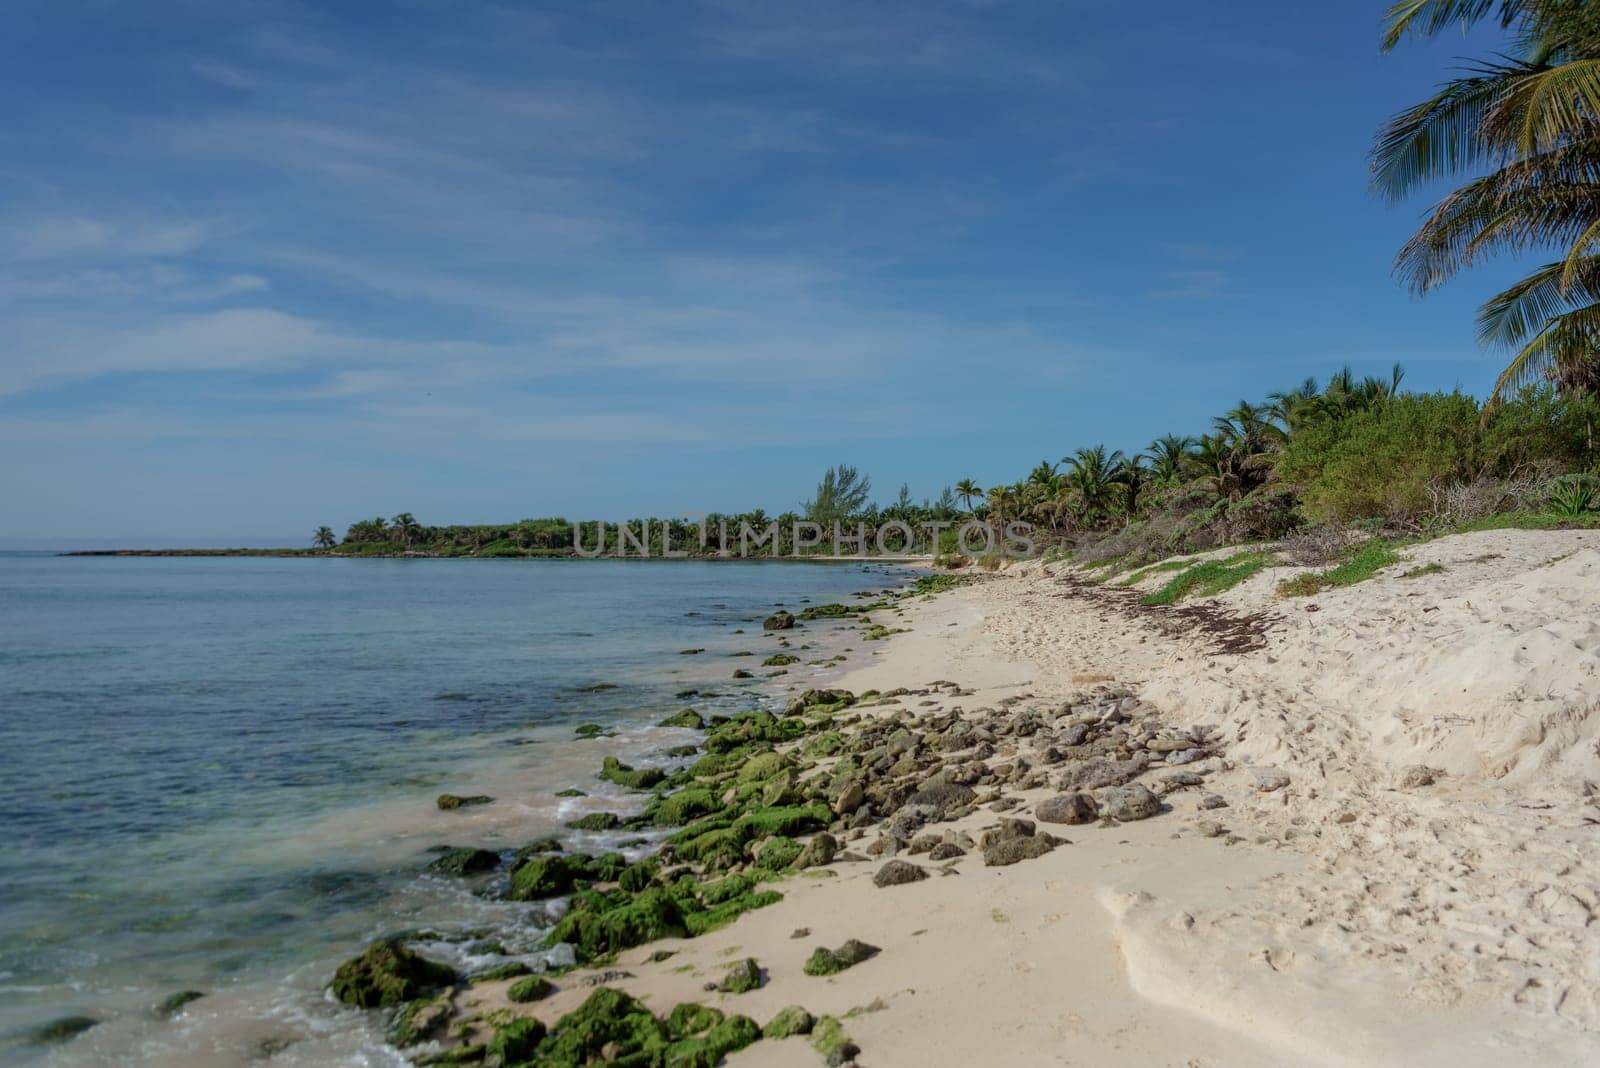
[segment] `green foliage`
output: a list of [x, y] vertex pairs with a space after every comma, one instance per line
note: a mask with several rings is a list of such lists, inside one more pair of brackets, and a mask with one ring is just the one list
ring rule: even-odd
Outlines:
[[1172, 604], [1189, 596], [1211, 596], [1231, 588], [1246, 580], [1274, 561], [1271, 555], [1259, 552], [1243, 552], [1218, 560], [1191, 564], [1164, 585], [1161, 589], [1143, 597], [1141, 603], [1152, 606]]
[[1277, 469], [1280, 476], [1300, 485], [1306, 517], [1319, 522], [1345, 522], [1368, 517], [1407, 519], [1421, 515], [1430, 503], [1430, 488], [1467, 477], [1474, 469], [1474, 447], [1480, 424], [1480, 408], [1471, 397], [1458, 393], [1404, 394], [1341, 419], [1316, 422], [1290, 438]]
[[840, 464], [825, 472], [818, 484], [813, 498], [803, 503], [802, 508], [808, 520], [823, 525], [827, 537], [831, 537], [832, 523], [845, 523], [858, 515], [867, 504], [871, 487], [870, 479], [851, 465]]
[[1565, 519], [1580, 518], [1597, 511], [1596, 504], [1600, 502], [1600, 478], [1586, 475], [1569, 475], [1553, 480], [1546, 490], [1547, 511], [1550, 515]]

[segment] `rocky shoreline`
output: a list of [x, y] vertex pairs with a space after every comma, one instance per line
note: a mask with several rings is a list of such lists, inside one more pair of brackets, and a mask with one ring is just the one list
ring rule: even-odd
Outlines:
[[[554, 923], [547, 941], [561, 964], [540, 975], [523, 963], [466, 977], [441, 969], [394, 939], [380, 940], [338, 969], [331, 992], [347, 1004], [386, 1011], [391, 1041], [414, 1050], [415, 1064], [560, 1065], [709, 1065], [753, 1044], [806, 1035], [814, 1054], [828, 1065], [852, 1064], [859, 1051], [846, 1019], [795, 1002], [764, 1019], [693, 1001], [651, 1008], [615, 985], [645, 969], [672, 970], [675, 950], [649, 948], [697, 938], [783, 900], [786, 888], [849, 868], [869, 868], [875, 891], [891, 895], [904, 885], [982, 868], [999, 869], [1038, 859], [1069, 842], [1052, 830], [1087, 824], [1111, 827], [1159, 816], [1177, 791], [1200, 796], [1215, 739], [1204, 729], [1173, 730], [1126, 689], [1101, 684], [1049, 707], [1016, 696], [985, 707], [963, 708], [974, 692], [948, 680], [882, 691], [809, 690], [778, 712], [752, 711], [706, 721], [687, 708], [665, 725], [704, 729], [694, 759], [662, 768], [634, 768], [607, 757], [597, 776], [641, 792], [640, 812], [587, 817], [576, 829], [666, 836], [652, 850], [595, 854], [565, 851], [559, 838], [541, 838], [506, 857], [465, 847], [441, 854], [437, 869], [468, 878], [501, 878], [507, 898], [545, 904]], [[804, 976], [831, 976], [884, 954], [865, 928], [834, 945], [816, 944], [801, 969]], [[702, 984], [723, 1000], [766, 986], [772, 974], [758, 952]], [[1053, 791], [1025, 812], [1022, 791]], [[782, 613], [767, 620], [767, 630], [782, 630], [794, 618]], [[923, 593], [953, 584], [943, 576], [923, 581]], [[861, 617], [860, 606], [840, 606], [835, 616]], [[1222, 807], [1220, 797], [1203, 796], [1200, 808]], [[830, 618], [827, 606], [816, 606], [810, 618]]]

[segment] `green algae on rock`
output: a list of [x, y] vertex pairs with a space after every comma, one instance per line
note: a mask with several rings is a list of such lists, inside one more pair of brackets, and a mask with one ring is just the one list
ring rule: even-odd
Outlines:
[[660, 721], [656, 726], [694, 729], [699, 730], [705, 727], [705, 720], [694, 708], [684, 708], [679, 712]]
[[604, 758], [599, 778], [630, 789], [648, 789], [660, 783], [667, 777], [666, 772], [659, 768], [649, 768], [637, 769], [622, 763], [615, 756], [608, 756]]
[[48, 1022], [27, 1033], [26, 1042], [37, 1045], [53, 1045], [66, 1042], [98, 1025], [100, 1021], [92, 1017], [80, 1015], [62, 1017]]
[[463, 876], [479, 874], [493, 870], [501, 865], [499, 855], [491, 851], [479, 848], [466, 847], [448, 849], [428, 864], [425, 870], [432, 874]]
[[453, 984], [457, 977], [453, 969], [422, 957], [392, 938], [372, 942], [362, 954], [341, 964], [335, 973], [331, 985], [334, 996], [341, 1002], [365, 1008], [396, 1006], [420, 997], [439, 987]]
[[542, 1068], [578, 1068], [601, 1061], [626, 1068], [653, 1068], [660, 1065], [675, 1068], [712, 1068], [724, 1057], [759, 1040], [762, 1034], [754, 1021], [742, 1016], [724, 1017], [720, 1012], [695, 1005], [680, 1005], [665, 1019], [656, 1016], [642, 1003], [620, 991], [601, 986], [579, 1008], [563, 1017], [546, 1033], [529, 1049], [524, 1042], [517, 1052], [520, 1060]]
[[833, 1068], [849, 1063], [860, 1051], [859, 1047], [846, 1034], [840, 1021], [833, 1016], [824, 1016], [816, 1021], [811, 1032], [810, 1043], [824, 1058], [826, 1064]]
[[516, 1003], [525, 1003], [541, 1000], [555, 992], [555, 985], [543, 976], [534, 975], [518, 980], [507, 989], [506, 995], [509, 1000]]
[[762, 1029], [763, 1037], [769, 1039], [781, 1039], [796, 1035], [810, 1034], [815, 1024], [815, 1019], [811, 1013], [799, 1005], [790, 1005], [781, 1010]]
[[493, 797], [486, 795], [472, 795], [460, 796], [447, 793], [438, 796], [436, 800], [437, 808], [441, 810], [453, 810], [459, 808], [490, 804], [494, 801]]
[[745, 958], [730, 966], [717, 986], [718, 990], [726, 993], [741, 994], [760, 988], [764, 982], [761, 967], [754, 958]]
[[828, 976], [836, 974], [875, 956], [880, 952], [880, 948], [851, 938], [836, 949], [817, 948], [803, 966], [804, 973], [811, 976]]
[[571, 829], [593, 831], [605, 831], [614, 829], [620, 825], [621, 821], [620, 817], [613, 813], [607, 812], [595, 812], [567, 822], [566, 826]]

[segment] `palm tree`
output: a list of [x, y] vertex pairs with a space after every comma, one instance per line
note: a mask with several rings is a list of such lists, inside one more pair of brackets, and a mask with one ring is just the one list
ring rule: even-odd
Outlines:
[[1117, 497], [1118, 472], [1125, 459], [1120, 451], [1108, 451], [1103, 444], [1079, 449], [1061, 462], [1068, 468], [1063, 475], [1063, 482], [1076, 496], [1078, 504], [1078, 520], [1086, 525], [1091, 525], [1108, 517]]
[[333, 530], [326, 525], [317, 527], [313, 537], [313, 544], [320, 549], [330, 549], [336, 544], [337, 540]]
[[412, 514], [408, 512], [402, 512], [393, 518], [391, 528], [392, 532], [400, 538], [403, 546], [409, 548], [411, 539], [419, 529], [419, 525]]
[[1192, 451], [1195, 441], [1191, 437], [1168, 434], [1151, 441], [1144, 455], [1149, 462], [1151, 474], [1156, 482], [1168, 485], [1174, 484], [1181, 478], [1186, 460]]
[[970, 478], [965, 478], [957, 482], [954, 488], [954, 493], [963, 500], [969, 514], [974, 514], [973, 500], [984, 495], [983, 491], [976, 481]]
[[1141, 494], [1152, 478], [1152, 470], [1146, 464], [1146, 457], [1142, 454], [1136, 454], [1131, 457], [1124, 457], [1115, 472], [1116, 480], [1122, 488], [1123, 501], [1122, 506], [1127, 516], [1131, 518], [1137, 515]]
[[1494, 253], [1518, 254], [1551, 247], [1559, 256], [1492, 298], [1479, 309], [1479, 338], [1513, 352], [1494, 389], [1497, 400], [1528, 382], [1545, 379], [1570, 392], [1600, 391], [1600, 182], [1600, 7], [1571, 0], [1401, 0], [1390, 8], [1384, 47], [1389, 50], [1410, 33], [1427, 36], [1492, 17], [1510, 34], [1515, 54], [1479, 63], [1423, 102], [1393, 117], [1380, 133], [1371, 155], [1375, 188], [1397, 199], [1436, 178], [1480, 174], [1440, 201], [1397, 256], [1396, 269], [1416, 293], [1429, 293], [1465, 268]]

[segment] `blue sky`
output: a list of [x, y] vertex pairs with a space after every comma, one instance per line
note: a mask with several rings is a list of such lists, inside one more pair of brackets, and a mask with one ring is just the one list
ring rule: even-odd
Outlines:
[[302, 541], [311, 527], [408, 509], [426, 523], [793, 507], [826, 465], [846, 460], [867, 469], [884, 499], [903, 481], [920, 497], [962, 477], [1007, 482], [1086, 443], [1136, 449], [1161, 431], [1200, 431], [1214, 412], [1348, 362], [1367, 374], [1404, 361], [1412, 387], [1486, 390], [1498, 365], [1474, 343], [1471, 310], [1511, 268], [1484, 269], [1419, 302], [1389, 276], [1390, 260], [1426, 203], [1387, 204], [1367, 192], [1365, 153], [1377, 124], [1494, 40], [1455, 38], [1378, 55], [1381, 0], [1328, 5], [1056, 2], [567, 3], [9, 2], [0, 17], [0, 450], [0, 537]]

